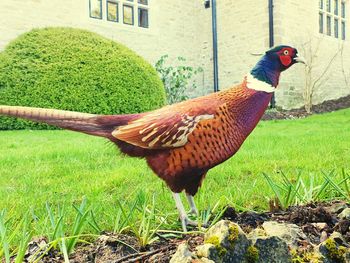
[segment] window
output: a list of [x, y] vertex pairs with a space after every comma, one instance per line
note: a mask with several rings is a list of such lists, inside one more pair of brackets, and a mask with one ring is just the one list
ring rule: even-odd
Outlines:
[[331, 10], [331, 0], [326, 0], [326, 8], [327, 12], [329, 12], [330, 14]]
[[339, 25], [339, 21], [336, 17], [334, 20], [334, 36], [335, 38], [339, 38], [339, 31], [338, 33], [339, 29], [338, 31]]
[[329, 35], [327, 36], [332, 36], [339, 39], [341, 35], [341, 40], [345, 40], [346, 28], [346, 16], [345, 12], [346, 6], [346, 2], [343, 0], [319, 0], [319, 33]]
[[[89, 0], [89, 15], [91, 18], [104, 19], [108, 21], [114, 22], [137, 27], [144, 28], [149, 28], [149, 2], [150, 0]], [[105, 13], [101, 10], [104, 9]]]
[[90, 16], [91, 18], [102, 19], [102, 0], [89, 0], [89, 10]]
[[149, 28], [148, 27], [148, 11], [147, 9], [139, 8], [138, 11], [138, 19], [139, 25], [138, 23], [139, 27]]
[[334, 15], [338, 15], [339, 1], [338, 0], [334, 0]]
[[331, 34], [331, 17], [329, 16], [327, 16], [327, 32], [326, 30], [327, 34], [328, 35], [330, 36]]
[[341, 5], [341, 17], [344, 18], [345, 18], [345, 2], [342, 2]]
[[107, 1], [107, 19], [108, 21], [117, 22], [119, 21], [118, 12], [118, 3], [116, 2], [111, 1]]
[[134, 10], [133, 6], [127, 5], [123, 5], [123, 22], [124, 24], [133, 25], [134, 23]]
[[320, 12], [319, 15], [319, 33], [324, 33], [323, 31], [324, 25], [323, 27], [324, 21], [323, 23], [324, 18], [324, 14]]

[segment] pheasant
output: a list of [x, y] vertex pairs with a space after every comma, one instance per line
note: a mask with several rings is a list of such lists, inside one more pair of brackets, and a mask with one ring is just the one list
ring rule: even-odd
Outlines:
[[107, 138], [118, 146], [122, 152], [130, 156], [145, 158], [150, 168], [165, 182], [172, 192], [182, 225], [183, 230], [187, 232], [187, 225], [196, 225], [195, 221], [190, 220], [180, 199], [180, 193], [184, 190], [191, 209], [190, 213], [198, 214], [193, 197], [197, 192], [209, 170], [234, 155], [248, 136], [256, 126], [268, 105], [273, 94], [279, 82], [280, 73], [299, 61], [305, 63], [295, 48], [288, 46], [278, 46], [267, 51], [248, 75], [244, 77], [242, 83], [229, 89], [216, 93], [167, 106], [151, 112], [121, 115], [99, 115], [50, 109], [12, 106], [0, 106], [0, 114], [10, 116], [22, 118], [57, 126], [62, 128], [102, 137]]

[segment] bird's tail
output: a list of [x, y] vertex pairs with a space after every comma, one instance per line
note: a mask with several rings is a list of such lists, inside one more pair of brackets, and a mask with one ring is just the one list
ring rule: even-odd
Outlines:
[[66, 129], [81, 132], [92, 135], [104, 137], [108, 138], [112, 138], [111, 132], [117, 127], [125, 124], [136, 115], [131, 114], [125, 115], [99, 115], [69, 111], [50, 109], [28, 107], [12, 106], [6, 106], [0, 105], [0, 115], [8, 116], [26, 119], [33, 121], [45, 123]]

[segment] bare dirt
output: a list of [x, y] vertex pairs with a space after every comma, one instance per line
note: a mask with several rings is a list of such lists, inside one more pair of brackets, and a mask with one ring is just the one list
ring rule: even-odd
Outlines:
[[[273, 221], [296, 224], [300, 227], [309, 240], [297, 240], [301, 247], [308, 247], [312, 244], [317, 245], [322, 242], [335, 231], [341, 233], [346, 242], [350, 243], [350, 220], [340, 220], [338, 216], [341, 211], [350, 206], [350, 205], [342, 201], [334, 201], [326, 203], [324, 202], [310, 204], [303, 206], [293, 206], [285, 211], [266, 212], [262, 213], [250, 212], [238, 212], [232, 207], [227, 207], [221, 219], [226, 219], [238, 223], [247, 234], [254, 229], [259, 227], [266, 221]], [[70, 257], [71, 263], [93, 263], [112, 262], [116, 263], [125, 262], [155, 262], [164, 263], [168, 262], [180, 243], [187, 242], [192, 249], [203, 243], [204, 239], [202, 234], [192, 235], [185, 235], [170, 239], [159, 236], [159, 241], [142, 248], [135, 237], [128, 235], [116, 235], [112, 233], [102, 233], [100, 237], [91, 244], [78, 246], [76, 250]], [[43, 258], [41, 262], [64, 262], [62, 256], [56, 251], [52, 250]], [[32, 251], [35, 251], [35, 247], [44, 240], [42, 239], [33, 240], [31, 245]], [[31, 255], [27, 254], [26, 259]]]
[[262, 119], [264, 120], [287, 119], [304, 118], [313, 114], [318, 114], [335, 111], [341, 109], [350, 108], [350, 95], [345, 97], [344, 97], [334, 100], [329, 100], [317, 105], [312, 106], [312, 111], [311, 113], [307, 113], [304, 108], [295, 109], [291, 110], [267, 111], [264, 115]]

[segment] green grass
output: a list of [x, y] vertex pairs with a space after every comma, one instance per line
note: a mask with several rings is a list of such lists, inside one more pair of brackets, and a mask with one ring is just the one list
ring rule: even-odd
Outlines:
[[[66, 131], [4, 131], [0, 132], [0, 211], [5, 208], [13, 220], [20, 220], [28, 211], [33, 220], [34, 234], [38, 235], [50, 233], [49, 219], [46, 207], [46, 202], [54, 209], [58, 206], [66, 208], [65, 221], [73, 225], [77, 213], [72, 207], [72, 203], [78, 207], [86, 196], [89, 207], [94, 213], [97, 224], [103, 230], [113, 230], [116, 216], [120, 211], [120, 202], [131, 204], [140, 193], [151, 200], [154, 193], [155, 199], [156, 213], [170, 223], [176, 221], [177, 213], [170, 192], [162, 181], [155, 176], [147, 166], [144, 160], [122, 156], [114, 146], [103, 139]], [[305, 119], [261, 122], [234, 157], [209, 172], [200, 190], [195, 199], [200, 210], [208, 209], [220, 201], [222, 205], [229, 204], [248, 210], [263, 210], [268, 208], [268, 199], [275, 195], [262, 174], [267, 173], [274, 180], [281, 180], [279, 171], [282, 170], [291, 180], [296, 179], [300, 170], [305, 181], [314, 176], [315, 184], [324, 180], [321, 170], [328, 172], [335, 169], [335, 176], [340, 176], [341, 169], [350, 172], [350, 109], [322, 115], [316, 115]], [[87, 232], [93, 232], [93, 228], [89, 226]]]

